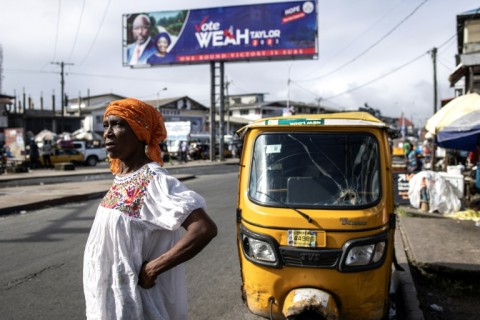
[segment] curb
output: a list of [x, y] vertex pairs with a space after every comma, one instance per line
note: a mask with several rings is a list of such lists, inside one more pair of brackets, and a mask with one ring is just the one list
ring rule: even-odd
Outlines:
[[414, 320], [425, 320], [424, 315], [419, 302], [415, 284], [412, 277], [408, 261], [409, 244], [400, 222], [398, 222], [395, 237], [395, 252], [399, 265], [405, 270], [394, 270], [392, 276], [392, 281], [394, 284], [395, 290], [398, 294], [403, 308], [404, 313], [401, 319]]
[[19, 205], [15, 205], [10, 207], [0, 208], [0, 217], [5, 216], [22, 213], [23, 211], [27, 211], [36, 210], [59, 205], [87, 200], [95, 199], [103, 197], [107, 191], [97, 192], [87, 193], [79, 195], [65, 196], [58, 198], [49, 199], [32, 203]]
[[[0, 217], [9, 215], [22, 213], [22, 211], [36, 210], [41, 209], [48, 207], [66, 204], [69, 203], [82, 201], [101, 198], [105, 195], [109, 187], [108, 187], [101, 191], [95, 191], [72, 195], [68, 196], [62, 195], [55, 197], [53, 196], [47, 199], [24, 204], [18, 204], [6, 207], [0, 208]], [[178, 180], [183, 181], [194, 179], [196, 175], [179, 175], [176, 176]], [[84, 181], [90, 183], [93, 181]], [[108, 181], [113, 181], [113, 177], [112, 179]]]

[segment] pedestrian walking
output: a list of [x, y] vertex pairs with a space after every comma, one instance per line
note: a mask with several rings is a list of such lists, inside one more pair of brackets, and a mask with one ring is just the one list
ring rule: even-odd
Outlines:
[[187, 141], [182, 141], [180, 147], [181, 157], [181, 161], [185, 163], [187, 162], [188, 145]]
[[48, 140], [45, 140], [44, 142], [41, 150], [43, 162], [44, 167], [49, 168], [53, 168], [52, 161], [51, 163], [52, 147], [52, 141]]
[[[115, 176], [112, 186], [99, 205], [85, 248], [83, 279], [87, 319], [187, 319], [187, 298], [183, 263], [198, 254], [217, 234], [217, 227], [205, 211], [206, 204], [204, 198], [187, 187], [161, 167], [163, 163], [159, 145], [166, 137], [166, 131], [161, 113], [151, 106], [139, 100], [129, 98], [109, 103], [104, 116], [104, 137], [106, 149], [110, 159], [110, 170]], [[182, 226], [186, 232], [179, 232]]]
[[39, 150], [38, 146], [34, 140], [32, 138], [31, 142], [30, 140], [29, 149], [30, 169], [36, 169], [41, 167], [41, 164], [39, 160], [40, 157]]

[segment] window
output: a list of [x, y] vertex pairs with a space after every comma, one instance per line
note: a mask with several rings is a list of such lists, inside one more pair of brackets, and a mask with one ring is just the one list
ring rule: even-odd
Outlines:
[[380, 176], [378, 144], [374, 136], [369, 134], [321, 133], [272, 133], [260, 135], [255, 142], [248, 192], [250, 199], [258, 203], [271, 206], [276, 205], [311, 208], [320, 207], [354, 207], [372, 205], [380, 198]]

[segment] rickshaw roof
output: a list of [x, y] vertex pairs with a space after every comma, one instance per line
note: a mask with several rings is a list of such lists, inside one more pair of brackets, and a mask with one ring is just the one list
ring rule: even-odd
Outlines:
[[340, 112], [342, 113], [319, 114], [308, 114], [289, 116], [284, 116], [259, 119], [250, 124], [243, 127], [236, 132], [242, 134], [247, 130], [253, 128], [280, 126], [299, 126], [306, 127], [329, 126], [361, 126], [372, 127], [387, 128], [386, 124], [370, 114], [366, 112]]

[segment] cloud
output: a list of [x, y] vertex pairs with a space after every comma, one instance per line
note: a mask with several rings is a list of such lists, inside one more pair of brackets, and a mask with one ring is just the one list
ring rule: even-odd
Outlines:
[[[225, 70], [228, 80], [233, 82], [229, 89], [229, 94], [252, 93], [266, 93], [267, 100], [287, 100], [289, 93], [291, 100], [311, 102], [320, 97], [325, 98], [336, 96], [325, 103], [347, 109], [356, 108], [366, 102], [386, 115], [399, 116], [402, 110], [416, 118], [424, 118], [433, 112], [433, 76], [432, 61], [427, 51], [442, 44], [456, 32], [455, 15], [476, 7], [470, 0], [439, 0], [427, 2], [393, 32], [385, 37], [387, 33], [410, 14], [422, 2], [371, 0], [355, 1], [339, 0], [318, 2], [319, 48], [319, 59], [310, 61], [226, 63]], [[61, 1], [61, 15], [58, 21], [58, 2], [43, 0], [3, 0], [0, 15], [0, 29], [12, 32], [3, 32], [1, 42], [4, 57], [3, 66], [4, 70], [2, 86], [3, 93], [19, 95], [24, 89], [35, 100], [60, 91], [60, 68], [51, 61], [66, 61], [75, 65], [66, 67], [66, 91], [69, 96], [110, 93], [149, 99], [153, 99], [160, 88], [169, 87], [162, 95], [171, 96], [188, 95], [208, 106], [210, 98], [210, 65], [164, 67], [136, 70], [122, 66], [122, 14], [135, 12], [164, 11], [193, 8], [238, 5], [238, 1], [231, 0], [198, 2], [183, 0], [173, 2], [140, 0], [134, 2], [125, 0], [86, 1], [83, 15], [81, 15], [83, 1]], [[439, 99], [451, 97], [453, 92], [448, 83], [448, 75], [455, 69], [456, 38], [439, 50], [438, 79]], [[397, 67], [422, 54], [426, 55], [412, 64], [359, 89], [355, 89], [372, 80], [387, 74]], [[323, 76], [353, 60], [355, 61], [323, 78], [311, 81], [304, 80]], [[289, 77], [299, 85], [287, 85]], [[242, 5], [256, 2], [242, 1]], [[71, 61], [67, 61], [74, 47]], [[75, 37], [80, 22], [79, 35]]]

